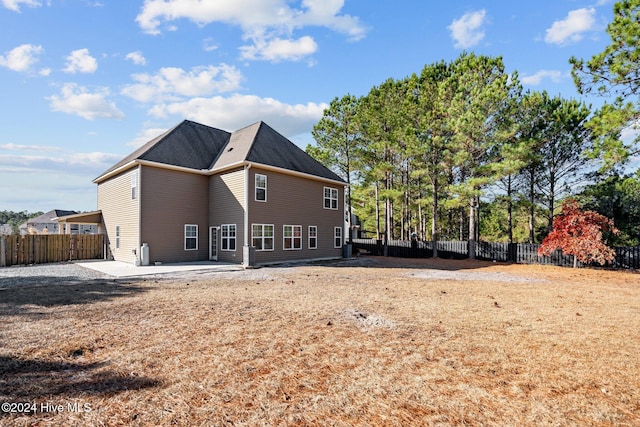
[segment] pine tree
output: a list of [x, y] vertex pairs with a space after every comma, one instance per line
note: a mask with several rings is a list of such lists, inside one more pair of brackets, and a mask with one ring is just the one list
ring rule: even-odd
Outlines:
[[588, 123], [597, 138], [591, 152], [592, 157], [602, 159], [602, 170], [609, 170], [627, 161], [631, 156], [640, 153], [640, 132], [630, 141], [623, 141], [621, 137], [623, 130], [630, 128], [638, 130], [640, 114], [640, 0], [623, 0], [614, 4], [614, 18], [607, 28], [607, 32], [611, 38], [611, 44], [600, 53], [595, 55], [588, 61], [573, 57], [569, 60], [573, 66], [572, 72], [576, 85], [581, 93], [595, 93], [608, 97], [615, 97], [614, 103], [605, 103]]

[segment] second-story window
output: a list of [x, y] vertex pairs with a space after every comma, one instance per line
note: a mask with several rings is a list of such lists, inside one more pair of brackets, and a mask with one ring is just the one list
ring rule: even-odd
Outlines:
[[267, 197], [267, 179], [266, 175], [256, 174], [255, 177], [255, 201], [265, 201], [266, 203]]
[[338, 189], [329, 187], [324, 187], [324, 208], [327, 209], [338, 210]]

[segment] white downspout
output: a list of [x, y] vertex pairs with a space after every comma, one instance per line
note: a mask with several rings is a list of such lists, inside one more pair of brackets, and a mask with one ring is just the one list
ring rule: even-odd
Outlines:
[[138, 166], [134, 173], [136, 174], [136, 201], [138, 205], [138, 240], [136, 248], [136, 259], [141, 266], [141, 257], [142, 233], [142, 199], [142, 188], [141, 184], [142, 180], [142, 166], [138, 164]]
[[246, 164], [244, 171], [245, 176], [244, 182], [245, 186], [244, 190], [245, 194], [244, 193], [245, 198], [244, 203], [245, 204], [244, 209], [244, 246], [247, 247], [249, 246], [249, 211], [248, 213], [249, 207], [249, 190], [250, 186], [249, 181], [250, 174], [249, 173], [249, 169], [251, 168], [251, 164]]

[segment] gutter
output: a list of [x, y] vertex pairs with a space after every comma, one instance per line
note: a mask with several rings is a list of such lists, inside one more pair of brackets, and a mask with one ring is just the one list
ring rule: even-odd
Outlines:
[[244, 161], [237, 162], [223, 167], [212, 169], [194, 169], [181, 166], [177, 166], [145, 160], [136, 159], [124, 165], [93, 180], [92, 182], [97, 184], [138, 165], [142, 165], [146, 166], [172, 170], [182, 172], [209, 176], [229, 170], [241, 167], [254, 166], [261, 169], [304, 178], [336, 185], [343, 186], [349, 185], [343, 181], [322, 177], [302, 172], [295, 171], [279, 167], [272, 166], [254, 162]]

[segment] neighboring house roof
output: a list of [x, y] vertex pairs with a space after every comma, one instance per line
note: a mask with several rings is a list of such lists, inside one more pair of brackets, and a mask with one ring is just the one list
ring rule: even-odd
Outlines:
[[59, 223], [86, 224], [90, 224], [90, 225], [102, 223], [102, 214], [101, 209], [97, 211], [86, 212], [67, 215], [55, 218], [55, 221]]
[[78, 214], [76, 211], [55, 209], [36, 217], [29, 219], [20, 225], [19, 228], [27, 228], [28, 224], [43, 223], [52, 223], [56, 222], [52, 219], [62, 216]]
[[93, 181], [100, 182], [116, 171], [143, 160], [201, 171], [210, 172], [246, 163], [271, 166], [335, 181], [344, 182], [341, 178], [262, 121], [231, 133], [186, 120], [175, 127], [150, 141], [110, 168]]

